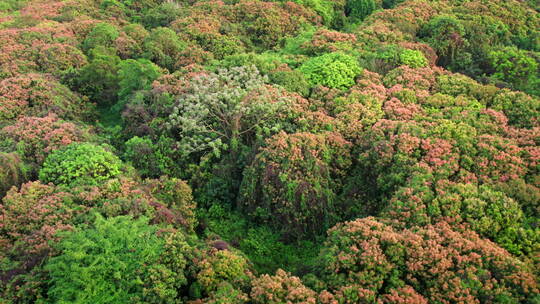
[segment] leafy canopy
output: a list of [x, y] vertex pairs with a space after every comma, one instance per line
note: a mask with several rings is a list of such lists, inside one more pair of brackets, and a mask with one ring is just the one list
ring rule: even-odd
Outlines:
[[103, 146], [99, 146], [88, 143], [73, 143], [65, 148], [54, 151], [47, 157], [39, 173], [39, 177], [42, 182], [47, 183], [51, 182], [57, 185], [97, 184], [120, 174], [120, 170], [122, 165], [120, 159], [112, 153], [106, 150]]
[[313, 86], [318, 85], [322, 85], [331, 88], [346, 89], [354, 85], [356, 76], [360, 75], [361, 69], [356, 59], [352, 56], [341, 53], [329, 53], [321, 56], [312, 58], [307, 61], [300, 67], [300, 71], [305, 75], [308, 80]]
[[59, 256], [51, 258], [45, 268], [49, 271], [52, 285], [48, 293], [52, 300], [56, 303], [91, 303], [95, 304], [110, 303], [132, 303], [142, 299], [144, 283], [143, 278], [164, 251], [164, 241], [156, 237], [157, 227], [148, 225], [148, 219], [143, 217], [134, 219], [129, 216], [122, 216], [106, 219], [97, 214], [97, 218], [92, 229], [82, 227], [68, 234], [58, 247], [62, 252]]

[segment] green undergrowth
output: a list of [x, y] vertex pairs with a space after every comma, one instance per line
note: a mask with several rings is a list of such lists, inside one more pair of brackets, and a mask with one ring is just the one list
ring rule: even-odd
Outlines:
[[201, 223], [201, 233], [205, 236], [211, 238], [220, 238], [228, 243], [232, 246], [237, 248], [247, 255], [259, 274], [267, 273], [271, 274], [280, 268], [292, 273], [300, 276], [309, 272], [315, 265], [315, 260], [321, 247], [322, 241], [318, 240], [304, 240], [288, 243], [281, 239], [280, 235], [267, 226], [252, 222], [247, 219], [240, 213], [231, 209], [230, 207], [225, 207], [219, 204], [215, 204], [208, 209], [200, 208], [198, 212], [199, 219]]

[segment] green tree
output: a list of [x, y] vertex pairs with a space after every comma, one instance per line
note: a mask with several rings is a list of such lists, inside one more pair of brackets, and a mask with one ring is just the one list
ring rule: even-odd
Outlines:
[[119, 57], [113, 54], [109, 54], [109, 50], [101, 45], [91, 50], [92, 60], [78, 71], [78, 75], [74, 82], [74, 85], [77, 91], [87, 96], [93, 101], [99, 104], [110, 104], [116, 102], [118, 87], [118, 66], [121, 61]]
[[536, 126], [540, 123], [540, 118], [538, 114], [540, 110], [540, 97], [533, 97], [521, 92], [512, 91], [505, 89], [495, 96], [490, 106], [494, 109], [499, 111], [503, 111], [506, 116], [507, 116], [509, 124], [522, 128], [532, 128]]
[[312, 85], [322, 85], [331, 88], [346, 89], [355, 84], [355, 78], [360, 74], [361, 69], [355, 57], [341, 53], [329, 53], [321, 56], [312, 58], [305, 62], [299, 69], [305, 76]]
[[131, 163], [134, 167], [138, 169], [140, 175], [144, 177], [158, 177], [163, 174], [169, 174], [172, 167], [174, 167], [174, 161], [170, 156], [172, 153], [163, 147], [161, 140], [155, 143], [148, 137], [142, 137], [134, 136], [125, 143], [125, 149], [124, 158]]
[[461, 51], [467, 47], [469, 43], [465, 38], [465, 29], [460, 20], [453, 16], [447, 15], [439, 15], [429, 20], [429, 22], [422, 27], [419, 34], [431, 47], [433, 47], [439, 56], [438, 63], [446, 67], [451, 66], [456, 60]]
[[[168, 246], [165, 239], [158, 237], [158, 227], [149, 225], [146, 217], [135, 219], [129, 216], [122, 216], [106, 219], [96, 213], [96, 219], [92, 227], [80, 227], [74, 231], [67, 233], [57, 248], [62, 254], [50, 259], [45, 268], [49, 273], [51, 286], [48, 292], [50, 299], [56, 303], [91, 303], [95, 304], [108, 303], [175, 303], [176, 288], [184, 285], [187, 281], [182, 271], [175, 272], [171, 265], [176, 264], [178, 270], [182, 270], [186, 265], [186, 261], [182, 253], [186, 246], [185, 242], [176, 242], [171, 238]], [[169, 261], [167, 252], [171, 253], [176, 250], [176, 261]], [[173, 242], [177, 246], [171, 246]]]
[[339, 191], [340, 182], [351, 162], [349, 152], [350, 144], [339, 135], [334, 133], [328, 133], [319, 135], [308, 133], [297, 133], [289, 135], [282, 132], [267, 140], [267, 146], [258, 153], [253, 162], [244, 172], [240, 195], [238, 201], [239, 207], [245, 211], [254, 218], [270, 224], [279, 229], [282, 233], [290, 238], [300, 238], [319, 234], [335, 222], [337, 215], [336, 195]]
[[539, 65], [538, 60], [530, 56], [529, 52], [518, 49], [515, 47], [507, 47], [500, 50], [489, 52], [489, 60], [495, 71], [493, 78], [507, 82], [513, 85], [516, 89], [525, 90], [533, 83], [538, 84], [539, 72]]
[[179, 150], [186, 155], [197, 152], [212, 151], [218, 156], [224, 150], [238, 151], [239, 145], [243, 143], [252, 135], [263, 132], [269, 132], [277, 127], [274, 120], [277, 113], [284, 103], [282, 98], [275, 98], [272, 91], [265, 85], [267, 78], [259, 74], [258, 70], [253, 66], [219, 70], [217, 73], [194, 78], [190, 86], [190, 91], [180, 97], [169, 118], [168, 127], [178, 138]]
[[231, 284], [227, 282], [221, 282], [216, 291], [211, 292], [209, 297], [205, 299], [205, 303], [210, 304], [242, 304], [249, 303], [249, 299], [248, 295], [241, 290], [235, 287]]
[[524, 222], [525, 218], [518, 202], [510, 198], [501, 192], [495, 191], [486, 185], [478, 186], [471, 184], [455, 184], [438, 189], [440, 194], [427, 204], [427, 212], [430, 217], [438, 220], [442, 218], [454, 218], [458, 222], [462, 221], [469, 224], [470, 228], [482, 236], [488, 238], [515, 255], [529, 254], [538, 250], [538, 242], [540, 238], [539, 230], [526, 227]]
[[350, 17], [354, 21], [362, 21], [373, 12], [376, 8], [376, 4], [374, 0], [348, 0], [345, 7], [345, 11], [346, 15]]
[[112, 45], [114, 41], [119, 35], [119, 31], [112, 25], [108, 23], [97, 23], [93, 28], [90, 33], [86, 37], [84, 41], [83, 40], [82, 48], [87, 52], [94, 48], [98, 46], [103, 46], [108, 47]]
[[150, 88], [153, 81], [157, 79], [161, 75], [161, 71], [159, 67], [147, 59], [127, 59], [129, 60], [122, 61], [119, 66], [119, 88], [118, 95], [120, 102], [124, 101], [134, 92], [140, 90], [146, 90]]
[[313, 0], [295, 0], [294, 2], [298, 3], [306, 7], [313, 9], [317, 14], [321, 16], [325, 25], [329, 27], [339, 27], [343, 25], [343, 19], [341, 15], [343, 14], [344, 3], [345, 1], [314, 0]]
[[108, 151], [104, 147], [88, 143], [73, 143], [65, 148], [53, 151], [46, 159], [39, 173], [39, 177], [42, 182], [47, 183], [51, 182], [57, 185], [96, 184], [116, 176], [120, 174], [121, 162], [114, 154]]
[[2, 197], [11, 187], [15, 186], [19, 186], [23, 181], [27, 180], [27, 175], [25, 171], [29, 171], [25, 167], [24, 163], [19, 155], [15, 153], [8, 153], [0, 152], [0, 197]]
[[185, 48], [185, 44], [180, 40], [175, 32], [168, 28], [159, 27], [151, 31], [149, 36], [145, 39], [143, 47], [145, 51], [143, 56], [150, 60], [151, 60], [161, 66], [166, 68], [170, 71], [174, 70], [179, 53]]
[[402, 51], [401, 51], [399, 55], [399, 62], [402, 64], [407, 65], [412, 68], [416, 68], [423, 67], [427, 66], [427, 60], [421, 51], [415, 50], [406, 49]]
[[269, 77], [271, 82], [282, 86], [286, 89], [291, 92], [296, 92], [306, 97], [309, 92], [309, 84], [305, 78], [305, 77], [300, 71], [296, 70], [286, 69], [271, 72]]
[[159, 5], [150, 9], [146, 13], [143, 17], [143, 24], [148, 28], [164, 27], [167, 26], [179, 16], [181, 12], [181, 5], [177, 2], [169, 1], [165, 1]]
[[399, 4], [405, 1], [406, 0], [383, 0], [382, 3], [382, 8], [386, 9], [390, 9], [393, 8]]

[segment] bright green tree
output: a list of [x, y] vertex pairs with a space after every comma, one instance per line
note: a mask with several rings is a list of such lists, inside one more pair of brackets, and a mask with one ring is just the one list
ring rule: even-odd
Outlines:
[[399, 53], [399, 62], [402, 64], [410, 66], [408, 67], [416, 68], [423, 67], [427, 66], [427, 60], [421, 51], [415, 50], [406, 49]]
[[42, 182], [47, 183], [51, 182], [57, 185], [94, 184], [107, 180], [120, 174], [120, 169], [122, 165], [120, 159], [103, 147], [88, 143], [73, 143], [65, 148], [54, 151], [47, 157], [39, 173], [39, 177]]
[[[128, 215], [105, 219], [97, 213], [93, 228], [81, 227], [74, 231], [67, 233], [57, 248], [61, 254], [49, 260], [45, 267], [51, 278], [48, 294], [53, 303], [86, 303], [90, 304], [119, 303], [175, 303], [176, 288], [187, 283], [182, 271], [186, 265], [186, 261], [182, 253], [187, 244], [171, 239], [167, 241], [157, 235], [159, 227], [149, 225], [146, 217], [134, 219]], [[175, 254], [175, 260], [170, 259], [169, 254]]]
[[510, 83], [517, 89], [526, 90], [530, 83], [538, 83], [539, 73], [539, 65], [538, 60], [530, 56], [529, 52], [518, 49], [515, 47], [507, 47], [500, 50], [493, 51], [489, 53], [489, 59], [491, 64], [496, 71], [493, 76], [495, 78]]
[[356, 59], [352, 56], [341, 53], [329, 53], [321, 56], [312, 58], [305, 62], [299, 69], [305, 76], [312, 85], [322, 85], [331, 88], [346, 89], [355, 84], [355, 78], [361, 73], [361, 69]]

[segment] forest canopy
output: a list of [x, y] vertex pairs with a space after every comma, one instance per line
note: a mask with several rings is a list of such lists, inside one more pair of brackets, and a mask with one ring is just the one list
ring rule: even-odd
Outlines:
[[161, 304], [305, 304], [540, 303], [540, 5], [535, 0], [286, 0], [0, 0], [0, 303]]

